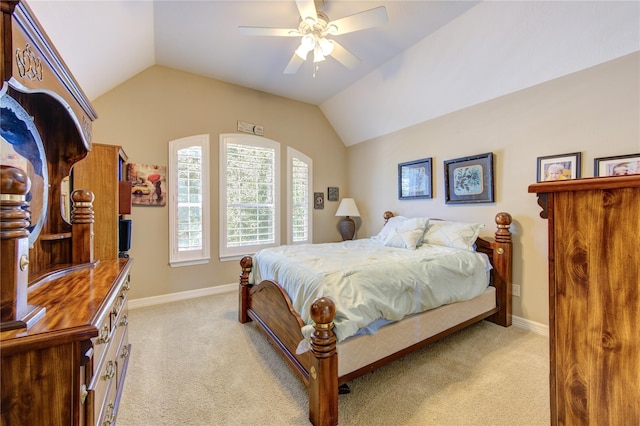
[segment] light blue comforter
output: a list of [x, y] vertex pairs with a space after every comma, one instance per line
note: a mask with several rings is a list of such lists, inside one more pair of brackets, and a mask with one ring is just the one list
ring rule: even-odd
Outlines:
[[267, 279], [274, 280], [282, 286], [292, 300], [293, 306], [307, 325], [302, 332], [308, 336], [313, 322], [310, 316], [310, 306], [315, 299], [322, 296], [331, 298], [336, 305], [335, 332], [339, 342], [353, 335], [360, 329], [381, 318], [393, 321], [401, 319], [407, 315], [420, 312], [446, 304], [471, 299], [481, 294], [487, 287], [488, 260], [476, 252], [426, 244], [415, 250], [388, 247], [371, 238], [337, 243], [281, 246], [262, 250], [254, 255], [253, 282], [258, 283]]

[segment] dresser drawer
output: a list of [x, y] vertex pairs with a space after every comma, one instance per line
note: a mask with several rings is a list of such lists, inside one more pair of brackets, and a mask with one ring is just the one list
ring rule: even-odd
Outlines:
[[116, 383], [117, 371], [118, 344], [109, 344], [102, 361], [99, 365], [97, 372], [93, 377], [89, 386], [88, 392], [88, 424], [93, 425], [102, 424], [102, 420], [106, 415], [107, 406], [110, 402], [114, 402], [117, 389]]
[[92, 373], [96, 374], [102, 363], [103, 358], [113, 341], [117, 345], [120, 340], [122, 335], [119, 331], [119, 324], [127, 324], [128, 306], [128, 294], [130, 278], [128, 274], [119, 287], [117, 296], [105, 313], [100, 321], [98, 328], [99, 335], [92, 339], [93, 347], [93, 369]]

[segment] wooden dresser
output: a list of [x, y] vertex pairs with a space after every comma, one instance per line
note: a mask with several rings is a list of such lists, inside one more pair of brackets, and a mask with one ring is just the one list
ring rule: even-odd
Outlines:
[[548, 219], [549, 241], [549, 305], [550, 357], [551, 424], [584, 425], [640, 425], [640, 175], [592, 178], [534, 184], [529, 187], [529, 192], [538, 194], [539, 203], [543, 209], [541, 217]]
[[[115, 422], [131, 349], [128, 340], [128, 296], [132, 259], [100, 258], [95, 256], [94, 243], [109, 240], [109, 247], [117, 247], [116, 224], [111, 220], [105, 228], [102, 216], [94, 214], [93, 205], [95, 198], [91, 187], [79, 187], [69, 183], [72, 167], [91, 151], [92, 123], [98, 116], [25, 2], [0, 0], [0, 58], [0, 74], [3, 80], [0, 90], [1, 155], [0, 174], [0, 360], [0, 425], [107, 425]], [[100, 187], [99, 193], [116, 200], [117, 194]], [[111, 229], [108, 236], [102, 229]]]
[[29, 292], [29, 302], [47, 308], [44, 317], [28, 330], [22, 329], [1, 332], [2, 368], [2, 425], [104, 425], [113, 423], [131, 351], [127, 336], [127, 307], [132, 259], [119, 259], [100, 262], [73, 270], [39, 285]]

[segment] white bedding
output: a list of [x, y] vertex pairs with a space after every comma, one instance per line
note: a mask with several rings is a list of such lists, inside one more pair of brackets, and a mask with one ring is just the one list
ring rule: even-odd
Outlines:
[[396, 321], [408, 315], [458, 301], [469, 300], [483, 293], [488, 284], [487, 277], [488, 260], [476, 252], [426, 244], [415, 250], [388, 247], [372, 238], [337, 243], [282, 246], [262, 250], [255, 254], [252, 283], [258, 283], [266, 279], [274, 280], [280, 284], [291, 298], [294, 308], [300, 315], [307, 326], [302, 329], [305, 336], [311, 332], [313, 322], [309, 310], [312, 302], [317, 298], [323, 296], [331, 298], [336, 305], [335, 332], [339, 342], [354, 334], [360, 329], [380, 318]]

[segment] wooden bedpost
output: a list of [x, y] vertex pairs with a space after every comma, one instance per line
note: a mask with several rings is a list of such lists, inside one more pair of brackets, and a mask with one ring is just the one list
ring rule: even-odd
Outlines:
[[385, 226], [386, 224], [390, 218], [394, 217], [394, 213], [390, 211], [385, 211], [383, 215], [384, 222]]
[[251, 321], [247, 314], [249, 295], [249, 278], [252, 268], [252, 259], [250, 256], [246, 256], [241, 259], [240, 264], [242, 272], [239, 278], [239, 308], [238, 312], [239, 318], [238, 318], [241, 323], [245, 323]]
[[335, 305], [330, 299], [322, 297], [313, 302], [311, 309], [311, 316], [314, 322], [314, 330], [311, 335], [311, 360], [309, 372], [309, 419], [314, 426], [332, 426], [338, 424], [338, 361], [336, 349], [336, 337], [333, 331], [333, 320], [335, 316]]
[[493, 315], [487, 318], [490, 321], [506, 327], [512, 325], [512, 235], [510, 231], [510, 226], [512, 222], [512, 218], [510, 214], [505, 212], [501, 212], [496, 215], [495, 220], [497, 227], [493, 249], [494, 283], [497, 293], [497, 299], [500, 310]]

